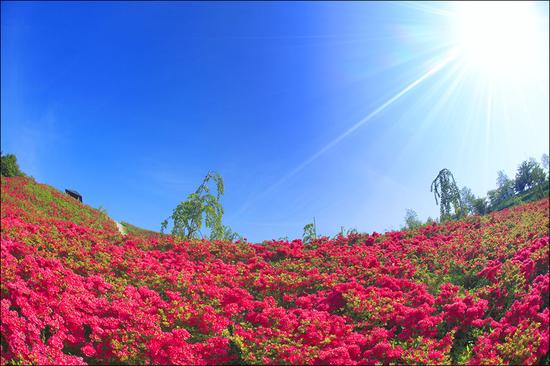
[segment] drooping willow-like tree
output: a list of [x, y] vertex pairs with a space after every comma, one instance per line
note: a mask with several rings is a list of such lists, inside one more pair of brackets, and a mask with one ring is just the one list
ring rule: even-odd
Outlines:
[[464, 210], [461, 199], [459, 189], [451, 172], [446, 168], [441, 170], [431, 184], [431, 193], [433, 191], [436, 203], [440, 205], [440, 218], [441, 222], [447, 221], [453, 218], [453, 217], [458, 218], [464, 214]]
[[[167, 228], [169, 218], [173, 221], [172, 235], [182, 238], [190, 239], [203, 237], [201, 230], [203, 223], [206, 228], [210, 230], [210, 240], [229, 239], [233, 239], [237, 234], [233, 232], [222, 224], [222, 218], [224, 211], [220, 201], [221, 196], [224, 194], [224, 185], [222, 177], [217, 172], [209, 172], [195, 192], [188, 195], [187, 200], [180, 203], [174, 210], [172, 215], [161, 223], [161, 233]], [[208, 184], [211, 180], [215, 183], [216, 193], [217, 194], [213, 195]]]

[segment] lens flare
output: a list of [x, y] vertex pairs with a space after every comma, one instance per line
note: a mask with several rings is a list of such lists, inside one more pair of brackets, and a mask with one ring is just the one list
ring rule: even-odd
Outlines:
[[489, 75], [498, 77], [522, 74], [529, 72], [534, 63], [541, 59], [540, 53], [544, 48], [540, 35], [544, 33], [540, 31], [541, 23], [531, 2], [511, 2], [475, 1], [473, 2], [460, 2], [456, 3], [454, 31], [457, 47], [467, 65], [475, 68]]

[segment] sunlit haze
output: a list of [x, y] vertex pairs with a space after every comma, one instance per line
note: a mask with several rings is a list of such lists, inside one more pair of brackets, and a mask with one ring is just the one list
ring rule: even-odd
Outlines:
[[535, 72], [548, 64], [544, 64], [546, 50], [541, 45], [545, 40], [545, 31], [547, 27], [545, 20], [537, 10], [536, 4], [528, 1], [516, 2], [511, 1], [495, 2], [490, 1], [480, 2], [458, 2], [454, 4], [454, 29], [457, 39], [457, 52], [462, 53], [470, 67], [481, 67], [482, 71], [496, 78], [502, 78], [506, 79]]

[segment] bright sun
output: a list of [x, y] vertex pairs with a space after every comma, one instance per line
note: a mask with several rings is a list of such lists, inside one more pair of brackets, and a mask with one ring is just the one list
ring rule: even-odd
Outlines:
[[495, 2], [491, 1], [483, 2], [456, 2], [455, 22], [454, 27], [456, 50], [467, 64], [486, 74], [497, 77], [513, 74], [522, 74], [529, 72], [532, 62], [540, 59], [541, 44], [541, 25], [532, 3], [528, 2]]

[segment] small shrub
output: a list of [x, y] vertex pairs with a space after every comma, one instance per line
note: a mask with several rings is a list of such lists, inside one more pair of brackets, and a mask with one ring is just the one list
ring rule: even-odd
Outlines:
[[6, 177], [23, 176], [25, 175], [20, 169], [17, 163], [16, 155], [12, 154], [8, 154], [6, 155], [0, 154], [1, 166], [1, 175]]

